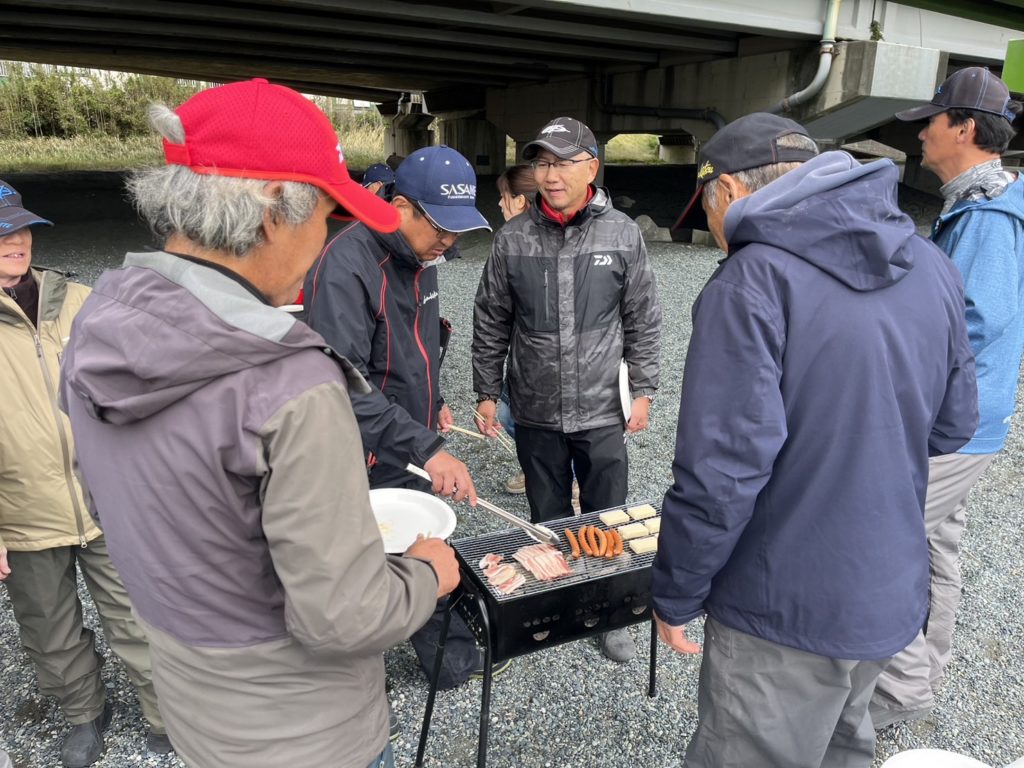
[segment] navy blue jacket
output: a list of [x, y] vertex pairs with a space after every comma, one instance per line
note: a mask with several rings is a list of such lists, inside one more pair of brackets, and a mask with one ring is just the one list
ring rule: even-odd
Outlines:
[[653, 569], [654, 605], [660, 618], [680, 626], [705, 611], [725, 625], [772, 642], [834, 658], [882, 659], [903, 649], [923, 626], [928, 604], [928, 557], [923, 519], [929, 456], [954, 452], [972, 436], [978, 419], [974, 366], [965, 326], [963, 288], [955, 266], [935, 245], [916, 235], [913, 223], [896, 205], [897, 170], [888, 160], [861, 166], [846, 153], [829, 151], [729, 207], [724, 226], [730, 253], [704, 288], [693, 308], [693, 330], [684, 372], [672, 486], [665, 496], [659, 549]]
[[356, 223], [336, 234], [309, 271], [303, 288], [308, 323], [325, 338], [330, 346], [353, 363], [374, 387], [370, 395], [352, 395], [352, 403], [369, 463], [371, 488], [407, 483], [412, 477], [403, 470], [408, 462], [421, 466], [443, 446], [444, 440], [437, 433], [437, 414], [444, 401], [439, 393], [440, 339], [437, 272], [435, 266], [423, 266], [399, 232], [382, 234]]

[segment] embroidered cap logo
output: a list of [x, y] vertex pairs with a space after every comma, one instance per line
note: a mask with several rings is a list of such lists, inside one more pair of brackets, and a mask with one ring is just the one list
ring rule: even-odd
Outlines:
[[710, 162], [711, 161], [705, 161], [703, 165], [700, 168], [697, 175], [698, 180], [702, 180], [713, 173], [714, 173], [714, 168]]
[[553, 133], [571, 133], [571, 131], [562, 124], [554, 124], [546, 127], [540, 132], [545, 135], [549, 135]]

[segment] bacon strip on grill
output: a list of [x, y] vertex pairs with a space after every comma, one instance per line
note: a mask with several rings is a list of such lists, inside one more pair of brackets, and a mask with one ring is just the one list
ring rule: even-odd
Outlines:
[[479, 567], [482, 571], [486, 571], [487, 569], [496, 565], [503, 560], [503, 556], [498, 554], [490, 553], [484, 555], [478, 563]]
[[572, 570], [559, 549], [547, 544], [537, 544], [519, 548], [512, 557], [531, 573], [540, 581], [547, 581], [573, 574]]

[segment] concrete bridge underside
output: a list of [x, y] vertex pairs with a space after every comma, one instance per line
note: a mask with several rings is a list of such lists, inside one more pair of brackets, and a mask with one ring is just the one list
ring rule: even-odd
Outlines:
[[603, 141], [625, 131], [662, 135], [668, 158], [685, 160], [694, 143], [712, 134], [717, 123], [777, 104], [812, 81], [821, 62], [820, 43], [828, 10], [837, 4], [835, 46], [821, 93], [791, 112], [821, 139], [880, 138], [906, 152], [917, 151], [912, 132], [887, 127], [892, 112], [913, 100], [927, 99], [950, 68], [977, 63], [999, 67], [1010, 39], [1024, 36], [1024, 9], [1017, 0], [910, 0], [900, 3], [877, 0], [633, 0], [536, 0], [524, 2], [478, 2], [474, 0], [225, 0], [209, 3], [186, 0], [0, 0], [0, 59], [53, 63], [218, 81], [260, 76], [309, 92], [376, 101], [393, 123], [390, 148], [402, 154], [428, 140], [433, 115], [443, 117], [437, 138], [461, 149], [484, 174], [503, 169], [505, 136], [522, 142], [554, 115], [569, 114], [587, 121]]

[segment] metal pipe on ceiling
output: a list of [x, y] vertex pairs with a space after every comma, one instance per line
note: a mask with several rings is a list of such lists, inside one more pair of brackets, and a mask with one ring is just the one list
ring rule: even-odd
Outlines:
[[829, 75], [835, 51], [836, 37], [836, 32], [838, 25], [838, 17], [841, 0], [828, 0], [823, 26], [823, 35], [820, 44], [818, 69], [813, 79], [805, 88], [790, 95], [765, 111], [775, 114], [791, 111], [795, 107], [808, 101], [817, 95], [824, 85]]

